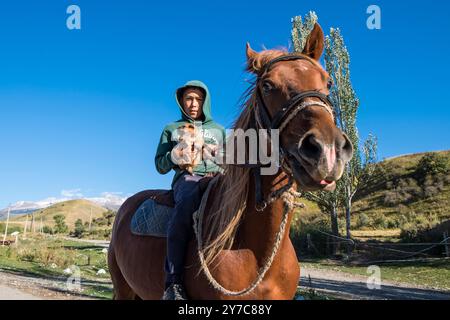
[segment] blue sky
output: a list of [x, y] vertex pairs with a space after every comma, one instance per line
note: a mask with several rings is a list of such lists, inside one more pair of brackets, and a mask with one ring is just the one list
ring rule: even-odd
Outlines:
[[[361, 101], [358, 122], [361, 138], [373, 133], [379, 138], [379, 158], [415, 152], [449, 149], [450, 108], [447, 97], [449, 37], [450, 23], [448, 17], [450, 6], [448, 1], [383, 1], [379, 0], [325, 1], [168, 1], [131, 1], [79, 0], [18, 1], [2, 2], [0, 8], [0, 208], [20, 200], [38, 200], [49, 197], [60, 197], [62, 190], [79, 189], [78, 193], [91, 197], [106, 192], [122, 192], [125, 196], [145, 189], [169, 187], [172, 175], [160, 176], [154, 168], [154, 155], [160, 133], [165, 124], [178, 118], [179, 113], [174, 100], [174, 90], [189, 79], [201, 79], [211, 90], [213, 117], [228, 128], [238, 111], [237, 103], [249, 77], [244, 71], [246, 41], [255, 49], [289, 46], [291, 18], [315, 10], [326, 33], [330, 27], [340, 27], [351, 56], [352, 82]], [[369, 30], [366, 26], [366, 8], [372, 4], [380, 5], [382, 12], [382, 30]], [[66, 7], [76, 3], [81, 9], [81, 30], [68, 30], [66, 26]]]

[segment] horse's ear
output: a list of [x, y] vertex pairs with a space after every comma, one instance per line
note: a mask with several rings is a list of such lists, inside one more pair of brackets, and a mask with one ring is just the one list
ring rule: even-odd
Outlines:
[[316, 23], [307, 40], [304, 49], [302, 53], [318, 61], [320, 58], [323, 52], [324, 48], [324, 35], [323, 31], [321, 27], [318, 23]]
[[247, 69], [248, 71], [256, 73], [258, 71], [256, 67], [256, 63], [259, 54], [251, 48], [249, 43], [247, 41], [246, 46], [247, 65]]

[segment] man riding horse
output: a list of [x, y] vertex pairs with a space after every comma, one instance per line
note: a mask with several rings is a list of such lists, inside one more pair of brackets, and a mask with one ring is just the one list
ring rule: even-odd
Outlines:
[[[209, 183], [205, 193], [206, 199], [195, 217], [195, 225], [190, 219], [195, 207], [191, 201], [199, 201], [199, 191], [194, 189], [200, 184], [189, 181], [220, 169], [209, 162], [185, 161], [184, 154], [197, 153], [206, 148], [197, 146], [200, 140], [188, 132], [196, 131], [195, 123], [203, 126], [205, 142], [211, 139], [206, 128], [216, 129], [210, 117], [210, 97], [205, 87], [195, 82], [178, 90], [177, 100], [182, 111], [182, 118], [164, 131], [157, 159], [162, 174], [175, 168], [177, 172], [174, 187], [178, 198], [182, 195], [190, 201], [178, 201], [178, 207], [169, 231], [169, 238], [135, 234], [130, 227], [137, 210], [147, 201], [168, 193], [163, 190], [144, 190], [130, 197], [122, 204], [115, 218], [108, 255], [108, 264], [114, 288], [114, 299], [159, 299], [164, 295], [165, 269], [167, 274], [166, 298], [182, 297], [182, 283], [191, 300], [212, 299], [218, 300], [241, 299], [293, 299], [297, 290], [300, 273], [299, 262], [288, 231], [295, 212], [295, 198], [300, 197], [296, 190], [315, 191], [332, 191], [343, 174], [346, 165], [352, 157], [353, 147], [350, 140], [336, 125], [332, 105], [327, 96], [330, 92], [330, 76], [319, 63], [324, 47], [324, 34], [320, 26], [316, 24], [307, 39], [302, 53], [292, 53], [282, 50], [266, 50], [256, 52], [247, 45], [247, 68], [255, 77], [243, 102], [243, 108], [231, 129], [244, 131], [260, 129], [279, 133], [279, 169], [273, 175], [263, 175], [261, 166], [240, 166], [226, 160], [223, 166], [224, 172]], [[187, 246], [186, 261], [174, 258], [183, 256], [186, 241], [193, 225], [195, 234]], [[193, 198], [179, 191], [178, 180], [181, 186], [188, 184], [195, 188], [180, 188], [195, 193]], [[179, 138], [180, 144], [172, 140], [180, 131], [189, 133]], [[177, 239], [178, 234], [184, 235], [181, 240]], [[246, 150], [250, 142], [243, 143]], [[164, 268], [168, 245], [168, 256]], [[216, 159], [220, 160], [224, 157], [220, 155]], [[167, 204], [160, 199], [159, 204]], [[184, 270], [184, 279], [180, 279]]]
[[[166, 174], [173, 169], [175, 173], [172, 183], [174, 194], [175, 208], [168, 227], [167, 252], [165, 263], [165, 270], [166, 274], [164, 300], [187, 299], [183, 285], [183, 274], [185, 263], [185, 256], [187, 245], [193, 235], [192, 220], [192, 215], [200, 204], [202, 194], [199, 185], [199, 181], [206, 176], [210, 176], [222, 170], [207, 156], [212, 156], [221, 146], [225, 138], [225, 131], [222, 126], [213, 121], [211, 114], [211, 98], [207, 86], [199, 81], [189, 81], [182, 87], [176, 90], [176, 100], [181, 112], [181, 119], [166, 126], [162, 132], [155, 159], [156, 167], [159, 173]], [[194, 137], [191, 140], [185, 137]]]

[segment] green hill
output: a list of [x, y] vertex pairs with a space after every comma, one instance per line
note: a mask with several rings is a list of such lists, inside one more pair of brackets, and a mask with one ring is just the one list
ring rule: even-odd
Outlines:
[[[65, 216], [65, 222], [70, 229], [74, 229], [75, 220], [80, 219], [85, 223], [90, 221], [92, 213], [92, 220], [103, 217], [103, 213], [108, 212], [108, 210], [90, 201], [82, 199], [77, 200], [72, 200], [58, 203], [44, 209], [38, 210], [34, 212], [34, 217], [36, 225], [36, 230], [38, 229], [42, 218], [42, 222], [43, 226], [49, 226], [53, 227], [55, 223], [53, 217], [57, 215], [61, 215]], [[27, 220], [26, 215], [12, 219], [12, 222], [23, 223]], [[31, 214], [28, 214], [28, 226], [30, 226]]]
[[[377, 164], [377, 177], [369, 187], [358, 192], [354, 198], [352, 212], [352, 230], [406, 229], [418, 226], [431, 228], [440, 223], [450, 220], [450, 173], [433, 175], [423, 170], [418, 169], [420, 160], [427, 154], [438, 155], [450, 169], [450, 151], [434, 152], [408, 155], [387, 159]], [[301, 199], [307, 204], [307, 208], [299, 210], [297, 217], [301, 222], [309, 223], [319, 220], [327, 220], [329, 216], [323, 215], [315, 204]], [[341, 229], [345, 228], [344, 213], [340, 208], [339, 215]]]
[[[419, 161], [427, 154], [437, 155], [445, 161], [448, 169], [450, 165], [450, 151], [441, 151], [443, 152], [425, 153], [404, 156], [388, 159], [378, 164], [378, 168], [382, 172], [370, 187], [358, 193], [355, 198], [353, 210], [353, 217], [357, 219], [364, 215], [373, 221], [372, 226], [377, 227], [391, 228], [400, 227], [405, 223], [428, 219], [428, 221], [442, 222], [450, 219], [450, 177], [449, 173], [433, 175], [429, 172], [424, 172], [419, 167]], [[378, 218], [379, 226], [374, 223]]]

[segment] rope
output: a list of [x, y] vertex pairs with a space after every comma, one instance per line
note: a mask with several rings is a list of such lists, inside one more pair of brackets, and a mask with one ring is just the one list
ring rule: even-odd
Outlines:
[[334, 122], [334, 116], [329, 106], [326, 104], [322, 102], [318, 101], [305, 101], [295, 108], [292, 112], [283, 122], [279, 127], [280, 134], [283, 130], [296, 115], [301, 111], [307, 107], [312, 106], [319, 106], [323, 107], [328, 111], [326, 112], [330, 113]]
[[256, 208], [257, 211], [260, 212], [264, 211], [265, 208], [276, 200], [280, 198], [280, 197], [284, 197], [284, 199], [289, 196], [289, 199], [284, 201], [288, 201], [290, 206], [293, 208], [298, 207], [304, 208], [306, 206], [302, 203], [296, 203], [295, 201], [295, 197], [300, 197], [303, 195], [293, 190], [292, 189], [293, 184], [293, 180], [292, 176], [289, 176], [289, 180], [287, 184], [279, 189], [278, 189], [274, 191], [269, 195], [268, 199], [263, 202], [263, 207], [261, 208]]
[[[251, 285], [244, 289], [239, 291], [232, 291], [225, 288], [219, 283], [215, 279], [212, 275], [205, 261], [203, 250], [202, 234], [203, 218], [208, 197], [210, 191], [217, 182], [218, 177], [215, 177], [209, 184], [205, 192], [198, 210], [193, 214], [194, 222], [194, 229], [197, 240], [197, 249], [201, 264], [201, 266], [208, 280], [213, 287], [224, 295], [233, 296], [242, 296], [254, 290], [262, 281], [266, 273], [270, 268], [281, 244], [285, 231], [290, 211], [295, 207], [302, 206], [302, 204], [296, 204], [292, 194], [293, 193], [287, 192], [292, 186], [292, 177], [286, 186], [277, 190], [272, 193], [267, 202], [269, 204], [276, 200], [277, 198], [282, 197], [284, 202], [283, 211], [283, 216], [270, 257], [266, 261], [263, 266], [258, 271], [258, 275], [254, 282]], [[289, 186], [287, 189], [284, 187]]]
[[[375, 249], [388, 251], [400, 253], [405, 254], [411, 254], [404, 257], [405, 258], [409, 258], [421, 254], [445, 243], [450, 239], [450, 237], [444, 238], [440, 243], [435, 243], [431, 246], [427, 248], [415, 252], [411, 252], [390, 248], [380, 247], [387, 244], [375, 244], [365, 243], [358, 241], [354, 241], [353, 239], [349, 239], [337, 236], [317, 229], [312, 229], [318, 232], [334, 238], [343, 240], [345, 242], [350, 242], [354, 247], [358, 246], [362, 246], [371, 247]], [[428, 245], [426, 244], [419, 244], [413, 243], [415, 244], [388, 244], [389, 245]]]
[[394, 249], [390, 248], [382, 248], [373, 246], [370, 244], [364, 244], [366, 245], [373, 248], [386, 250], [396, 252], [411, 254], [403, 258], [407, 258], [415, 256], [421, 254], [445, 243], [450, 239], [450, 237], [447, 237], [440, 242], [433, 245], [427, 248], [412, 253], [410, 252], [399, 250]]
[[352, 239], [345, 238], [328, 233], [317, 229], [312, 229], [318, 232], [329, 236], [335, 238], [343, 240], [343, 242], [349, 242], [353, 245], [355, 246], [356, 244], [354, 240]]

